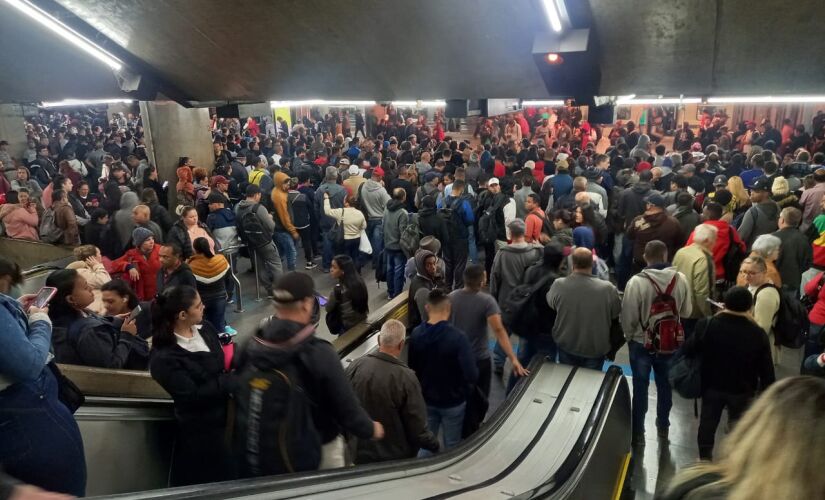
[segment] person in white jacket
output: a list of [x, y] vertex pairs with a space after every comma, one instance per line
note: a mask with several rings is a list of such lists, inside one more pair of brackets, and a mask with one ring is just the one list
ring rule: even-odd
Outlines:
[[102, 300], [102, 296], [101, 287], [112, 279], [102, 263], [102, 257], [99, 249], [93, 245], [82, 245], [77, 247], [73, 251], [74, 255], [77, 260], [68, 264], [66, 269], [74, 269], [83, 277], [92, 289], [94, 301], [86, 308], [96, 313], [102, 315], [106, 315], [106, 310]]
[[657, 347], [655, 339], [647, 339], [646, 329], [653, 327], [650, 321], [651, 305], [659, 293], [671, 296], [679, 319], [690, 311], [691, 296], [685, 276], [668, 263], [667, 246], [662, 241], [652, 240], [645, 245], [644, 257], [647, 267], [629, 280], [624, 292], [621, 314], [621, 324], [628, 343], [630, 362], [633, 380], [632, 419], [633, 442], [634, 446], [644, 445], [644, 421], [648, 406], [648, 391], [651, 369], [653, 370], [657, 389], [657, 417], [656, 424], [660, 440], [667, 440], [669, 425], [669, 415], [672, 404], [672, 393], [668, 378], [671, 359], [673, 355], [669, 348], [663, 344]]

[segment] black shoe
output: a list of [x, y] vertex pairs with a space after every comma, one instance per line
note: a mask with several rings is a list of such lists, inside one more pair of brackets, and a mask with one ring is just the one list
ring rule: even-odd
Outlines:
[[669, 442], [669, 427], [658, 427], [657, 430], [657, 435], [659, 439], [660, 442]]
[[645, 446], [645, 434], [646, 433], [643, 432], [639, 433], [634, 433], [632, 439], [631, 445], [635, 448], [636, 447], [641, 447]]

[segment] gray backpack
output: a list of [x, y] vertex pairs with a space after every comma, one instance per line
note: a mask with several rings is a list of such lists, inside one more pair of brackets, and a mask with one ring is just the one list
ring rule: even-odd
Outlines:
[[39, 231], [39, 235], [42, 242], [54, 244], [60, 242], [63, 238], [64, 231], [56, 225], [55, 214], [53, 208], [49, 208], [44, 211], [40, 224]]

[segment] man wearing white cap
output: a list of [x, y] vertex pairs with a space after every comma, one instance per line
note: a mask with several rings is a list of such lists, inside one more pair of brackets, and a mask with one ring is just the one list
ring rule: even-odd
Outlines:
[[348, 173], [349, 175], [343, 183], [344, 187], [348, 190], [350, 196], [357, 200], [358, 194], [358, 190], [361, 184], [363, 184], [366, 180], [360, 173], [360, 168], [356, 165], [352, 165], [348, 167]]

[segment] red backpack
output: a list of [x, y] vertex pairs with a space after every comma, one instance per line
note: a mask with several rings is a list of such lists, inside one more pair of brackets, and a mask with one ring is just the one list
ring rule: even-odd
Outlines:
[[672, 354], [684, 343], [684, 330], [681, 324], [676, 301], [672, 294], [678, 278], [676, 273], [664, 292], [653, 279], [645, 275], [652, 285], [656, 293], [649, 310], [648, 322], [644, 327], [645, 340], [644, 345], [646, 349], [655, 353]]

